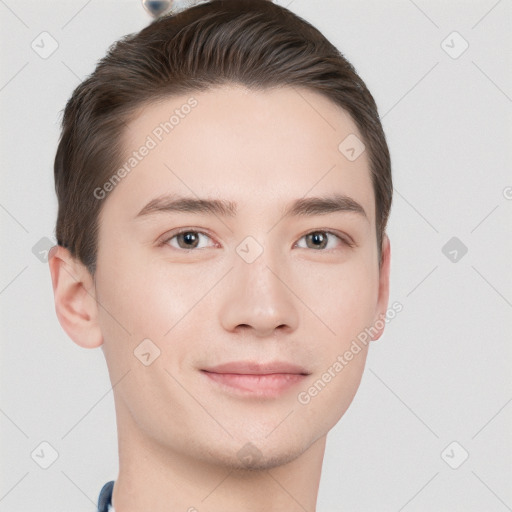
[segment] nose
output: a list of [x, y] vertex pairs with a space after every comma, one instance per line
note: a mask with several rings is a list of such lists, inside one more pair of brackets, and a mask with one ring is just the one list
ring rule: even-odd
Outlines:
[[237, 257], [234, 268], [227, 277], [229, 282], [225, 283], [219, 311], [221, 325], [229, 332], [237, 332], [250, 331], [252, 335], [263, 338], [271, 336], [280, 332], [289, 333], [297, 329], [299, 321], [298, 300], [292, 292], [293, 285], [288, 283], [291, 279], [290, 272], [286, 270], [285, 265], [267, 261], [264, 253], [251, 264]]

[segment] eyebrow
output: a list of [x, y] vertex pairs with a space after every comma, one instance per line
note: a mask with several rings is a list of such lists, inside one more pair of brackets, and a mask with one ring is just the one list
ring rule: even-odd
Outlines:
[[[224, 217], [235, 217], [237, 213], [237, 202], [215, 199], [206, 199], [180, 196], [175, 194], [158, 196], [145, 205], [135, 217], [139, 218], [160, 213], [201, 213]], [[282, 211], [282, 217], [311, 216], [343, 212], [353, 212], [369, 221], [368, 217], [362, 205], [352, 198], [343, 194], [332, 194], [327, 196], [300, 198], [287, 205]]]

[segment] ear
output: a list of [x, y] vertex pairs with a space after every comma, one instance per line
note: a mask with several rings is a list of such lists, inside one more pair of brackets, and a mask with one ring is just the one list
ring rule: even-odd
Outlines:
[[55, 246], [50, 250], [48, 258], [54, 294], [56, 314], [63, 329], [76, 344], [84, 348], [95, 348], [103, 344], [103, 339], [98, 322], [98, 304], [96, 298], [95, 284], [93, 278], [86, 267], [79, 260], [72, 256], [68, 249], [61, 246]]
[[385, 232], [382, 242], [382, 255], [379, 273], [379, 292], [375, 318], [374, 323], [376, 334], [372, 336], [372, 340], [378, 340], [382, 335], [384, 331], [386, 313], [388, 308], [389, 296], [390, 264], [390, 259], [391, 255], [390, 246], [390, 241], [388, 236]]

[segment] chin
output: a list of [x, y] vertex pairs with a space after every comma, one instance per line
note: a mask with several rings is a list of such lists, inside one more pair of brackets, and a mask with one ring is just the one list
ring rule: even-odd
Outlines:
[[247, 472], [264, 471], [288, 464], [301, 456], [314, 442], [314, 436], [309, 443], [288, 432], [284, 435], [271, 434], [274, 439], [256, 438], [250, 441], [246, 433], [244, 441], [240, 441], [238, 436], [225, 445], [213, 445], [214, 439], [209, 447], [205, 447], [201, 454], [201, 458], [208, 457], [208, 462], [226, 469], [235, 471], [241, 475]]
[[237, 455], [228, 459], [218, 461], [220, 465], [228, 469], [233, 470], [241, 475], [264, 471], [285, 465], [291, 462], [301, 456], [304, 450], [300, 449], [288, 449], [286, 451], [278, 450], [274, 453], [269, 453], [265, 454], [260, 452], [258, 456], [252, 458], [246, 457], [242, 459]]

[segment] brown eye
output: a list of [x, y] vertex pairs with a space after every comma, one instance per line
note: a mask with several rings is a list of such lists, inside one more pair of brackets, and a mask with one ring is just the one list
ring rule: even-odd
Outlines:
[[326, 247], [327, 245], [328, 239], [323, 232], [315, 232], [307, 235], [306, 236], [307, 245], [311, 247], [312, 248], [318, 249], [322, 249]]
[[196, 248], [199, 242], [199, 238], [195, 232], [185, 232], [177, 235], [178, 245], [182, 248], [187, 249], [192, 248]]
[[[331, 232], [327, 231], [314, 231], [304, 235], [301, 239], [306, 239], [306, 247], [300, 246], [298, 242], [297, 245], [300, 248], [306, 248], [318, 250], [330, 249], [334, 249], [336, 246], [336, 241], [341, 242], [342, 245], [346, 243], [341, 237]], [[332, 237], [330, 241], [329, 237]]]
[[181, 230], [183, 231], [174, 234], [166, 239], [163, 243], [169, 245], [174, 248], [179, 249], [185, 250], [206, 248], [204, 247], [199, 247], [201, 240], [205, 238], [210, 240], [210, 237], [206, 234], [198, 231], [192, 230]]

